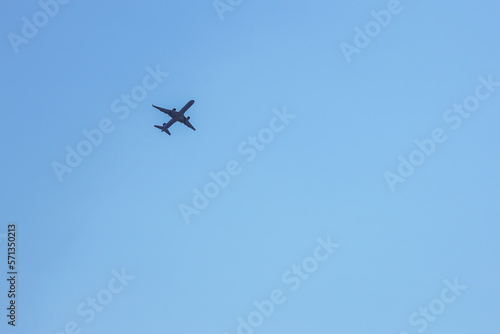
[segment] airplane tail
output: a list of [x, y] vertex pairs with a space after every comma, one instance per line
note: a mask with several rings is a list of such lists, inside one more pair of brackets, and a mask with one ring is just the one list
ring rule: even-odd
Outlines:
[[171, 135], [171, 134], [168, 129], [165, 129], [164, 126], [156, 125], [154, 125], [154, 127], [159, 129], [163, 132], [165, 132], [169, 135]]

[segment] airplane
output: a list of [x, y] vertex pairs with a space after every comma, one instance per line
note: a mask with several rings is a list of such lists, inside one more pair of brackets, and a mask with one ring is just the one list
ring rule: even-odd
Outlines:
[[185, 117], [184, 114], [194, 103], [194, 100], [190, 100], [182, 109], [178, 111], [174, 108], [171, 110], [163, 108], [153, 105], [152, 106], [163, 112], [171, 117], [171, 120], [167, 123], [163, 123], [163, 126], [157, 125], [153, 126], [161, 130], [161, 132], [165, 132], [169, 135], [171, 135], [168, 129], [171, 125], [178, 121], [184, 124], [190, 128], [196, 130], [189, 121], [190, 117]]

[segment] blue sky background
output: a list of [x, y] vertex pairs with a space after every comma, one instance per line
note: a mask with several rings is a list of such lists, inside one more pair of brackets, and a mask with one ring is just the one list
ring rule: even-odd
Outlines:
[[[69, 322], [76, 322], [81, 333], [237, 333], [237, 317], [247, 318], [254, 309], [253, 301], [268, 299], [273, 289], [280, 289], [286, 298], [254, 333], [420, 333], [499, 333], [499, 161], [497, 152], [500, 93], [499, 88], [455, 131], [442, 118], [446, 110], [475, 92], [479, 75], [500, 81], [499, 4], [493, 1], [401, 1], [402, 11], [348, 64], [339, 46], [342, 42], [353, 44], [355, 26], [362, 28], [372, 19], [369, 11], [387, 8], [388, 1], [244, 1], [220, 19], [211, 1], [179, 1], [167, 3], [126, 1], [101, 3], [70, 1], [15, 54], [7, 36], [11, 32], [20, 35], [24, 17], [31, 19], [41, 8], [36, 0], [6, 4], [0, 22], [3, 35], [0, 139], [3, 161], [0, 182], [0, 233], [5, 233], [9, 222], [18, 223], [18, 314], [16, 330], [6, 324], [7, 282], [1, 283], [2, 332], [59, 334]], [[209, 173], [224, 169], [229, 160], [238, 160], [243, 171], [187, 225], [178, 210], [179, 203], [191, 204], [194, 187], [201, 189], [210, 180]], [[428, 138], [434, 128], [442, 128], [448, 139], [392, 193], [384, 177], [385, 171], [397, 172], [399, 154], [407, 158], [416, 147], [414, 140]], [[84, 137], [81, 130], [97, 128], [103, 118], [111, 119], [115, 129], [60, 183], [51, 166], [54, 161], [64, 163], [67, 144], [74, 149]], [[318, 238], [329, 237], [341, 245], [295, 292], [281, 279], [284, 273], [313, 254]], [[297, 115], [251, 163], [237, 151], [238, 145], [268, 126], [275, 108]], [[141, 84], [149, 66], [170, 73], [123, 121], [111, 108], [112, 102]], [[424, 329], [409, 323], [410, 316], [440, 296], [446, 281], [456, 279], [468, 288]], [[108, 287], [114, 269], [136, 277], [89, 323], [75, 309]], [[169, 120], [150, 105], [180, 108], [190, 99], [197, 100], [188, 112], [196, 133], [181, 124], [172, 125], [170, 137], [152, 128]], [[1, 253], [6, 254], [5, 234], [0, 241]]]

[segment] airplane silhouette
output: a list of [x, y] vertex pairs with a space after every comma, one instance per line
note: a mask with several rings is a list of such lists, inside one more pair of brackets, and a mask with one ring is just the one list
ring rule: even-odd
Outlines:
[[154, 125], [154, 127], [159, 128], [162, 132], [166, 132], [169, 136], [171, 134], [168, 129], [170, 126], [176, 122], [180, 122], [184, 124], [190, 128], [196, 130], [189, 121], [190, 117], [185, 117], [184, 114], [194, 103], [194, 100], [190, 100], [179, 112], [174, 107], [172, 110], [163, 108], [153, 105], [152, 106], [165, 113], [171, 117], [171, 120], [167, 123], [163, 123], [163, 126], [158, 125]]

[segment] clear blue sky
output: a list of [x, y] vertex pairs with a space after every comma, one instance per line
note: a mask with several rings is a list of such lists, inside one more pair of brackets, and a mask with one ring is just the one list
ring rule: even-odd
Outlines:
[[[220, 1], [218, 13], [211, 1], [177, 1], [169, 3], [124, 1], [58, 3], [32, 0], [5, 5], [0, 23], [3, 36], [1, 105], [0, 252], [5, 259], [7, 224], [18, 223], [18, 288], [16, 330], [7, 324], [7, 281], [0, 284], [1, 331], [8, 333], [257, 333], [392, 333], [499, 333], [499, 180], [500, 63], [498, 2], [490, 1], [393, 1]], [[169, 119], [150, 104], [179, 109], [191, 98], [197, 101], [187, 112], [196, 131], [175, 123], [169, 136], [152, 127]], [[88, 152], [87, 156], [67, 162], [67, 149]], [[209, 175], [226, 170], [228, 164], [233, 175], [221, 173], [222, 190]], [[196, 191], [209, 192], [210, 198], [195, 197]], [[189, 206], [190, 213], [185, 220], [180, 209]], [[83, 134], [91, 132], [94, 145]], [[0, 267], [6, 278], [6, 261]]]

